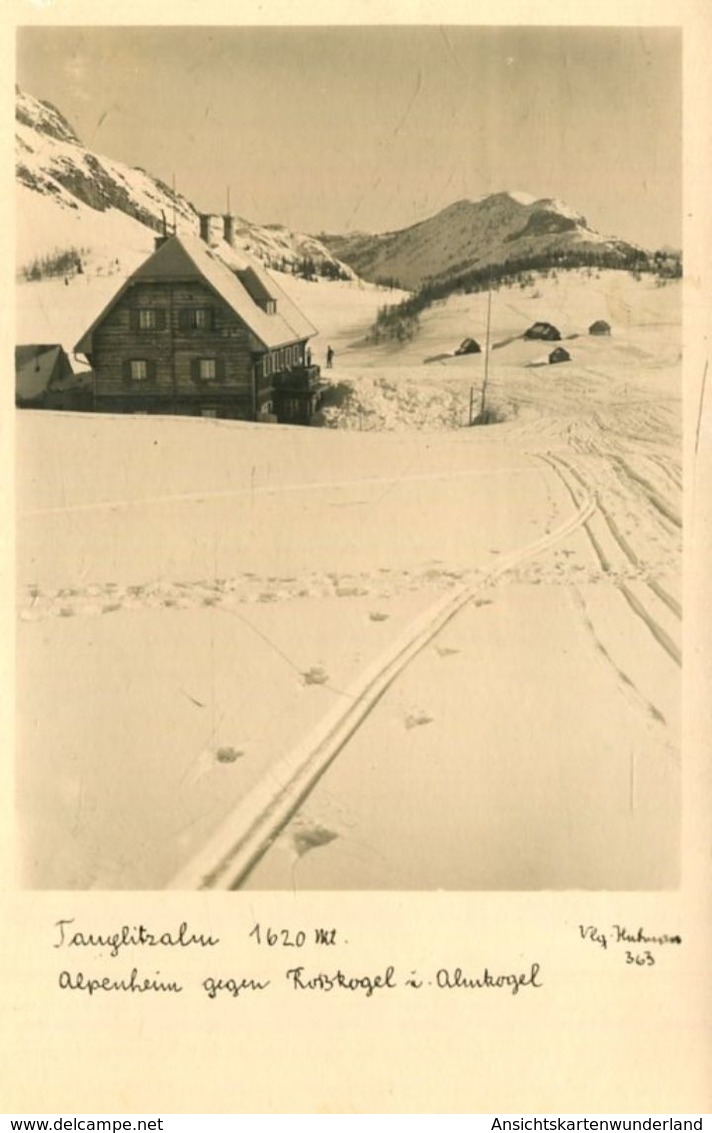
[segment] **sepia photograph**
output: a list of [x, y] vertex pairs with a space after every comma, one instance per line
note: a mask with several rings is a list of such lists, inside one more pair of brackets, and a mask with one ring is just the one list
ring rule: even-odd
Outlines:
[[386, 892], [677, 891], [682, 871], [682, 33], [677, 27], [455, 26], [19, 26], [16, 37], [15, 462], [16, 498], [16, 823], [19, 890]]

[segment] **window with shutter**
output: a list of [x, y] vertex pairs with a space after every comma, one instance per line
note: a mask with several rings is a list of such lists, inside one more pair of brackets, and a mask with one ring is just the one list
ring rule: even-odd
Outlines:
[[209, 331], [213, 329], [214, 325], [214, 313], [211, 307], [202, 307], [200, 308], [184, 308], [179, 311], [178, 321], [179, 329], [187, 331], [193, 330], [200, 331]]
[[193, 325], [194, 329], [203, 330], [208, 330], [212, 329], [213, 323], [212, 317], [213, 313], [210, 308], [198, 308], [193, 311]]
[[199, 377], [201, 381], [215, 381], [217, 378], [217, 363], [216, 359], [199, 359]]
[[134, 308], [129, 311], [130, 326], [133, 331], [143, 331], [164, 330], [166, 326], [166, 311], [162, 308], [144, 308]]
[[129, 375], [132, 381], [147, 381], [149, 376], [147, 360], [139, 359], [134, 359], [129, 362]]

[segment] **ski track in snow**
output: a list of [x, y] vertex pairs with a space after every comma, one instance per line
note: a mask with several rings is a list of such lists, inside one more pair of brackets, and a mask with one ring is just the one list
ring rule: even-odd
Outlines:
[[[352, 391], [331, 424], [368, 434], [418, 432], [434, 463], [420, 470], [409, 448], [389, 462], [382, 459], [387, 448], [366, 448], [362, 472], [269, 482], [270, 461], [279, 462], [293, 434], [281, 429], [249, 434], [269, 442], [265, 481], [255, 487], [232, 472], [222, 485], [206, 476], [205, 490], [166, 492], [165, 482], [137, 484], [121, 464], [108, 488], [75, 482], [35, 495], [29, 487], [19, 506], [19, 532], [35, 532], [51, 520], [65, 539], [88, 537], [95, 516], [152, 518], [152, 509], [270, 496], [284, 509], [318, 497], [320, 515], [343, 516], [355, 546], [360, 541], [363, 515], [396, 490], [423, 493], [423, 504], [451, 503], [460, 522], [467, 517], [465, 492], [472, 492], [473, 516], [482, 498], [511, 483], [512, 497], [537, 484], [537, 513], [512, 525], [519, 549], [530, 544], [537, 524], [534, 554], [519, 558], [501, 532], [483, 535], [488, 554], [474, 560], [450, 551], [439, 561], [424, 556], [396, 565], [377, 550], [363, 569], [349, 569], [349, 549], [340, 569], [234, 570], [197, 577], [137, 577], [126, 582], [101, 571], [102, 555], [94, 551], [87, 557], [96, 567], [93, 581], [64, 586], [33, 583], [31, 566], [22, 561], [17, 609], [21, 623], [44, 623], [34, 632], [52, 637], [57, 619], [125, 619], [150, 609], [169, 620], [203, 609], [243, 616], [248, 606], [303, 607], [303, 618], [317, 624], [323, 599], [337, 599], [346, 637], [357, 618], [373, 637], [373, 662], [395, 631], [391, 602], [411, 594], [417, 602], [452, 601], [463, 588], [484, 617], [510, 589], [560, 588], [571, 632], [589, 652], [601, 678], [639, 721], [640, 735], [677, 760], [675, 723], [681, 650], [681, 469], [679, 399], [675, 391], [677, 348], [660, 312], [667, 296], [650, 291], [651, 344], [646, 326], [606, 342], [573, 343], [583, 363], [530, 370], [525, 359], [543, 344], [524, 345], [512, 332], [513, 324], [558, 310], [571, 312], [571, 296], [560, 279], [555, 302], [547, 306], [547, 289], [536, 308], [518, 295], [496, 337], [510, 342], [494, 355], [489, 396], [507, 411], [502, 425], [478, 430], [452, 429], [466, 419], [471, 388], [481, 379], [482, 358], [448, 360], [440, 367], [421, 367], [422, 358], [463, 338], [483, 309], [482, 296], [472, 297], [469, 321], [454, 320], [462, 298], [425, 319], [420, 345], [409, 344], [385, 366], [387, 352], [347, 346], [345, 309], [356, 293], [346, 288], [329, 293], [340, 343], [334, 380]], [[283, 835], [299, 861], [299, 871], [321, 855], [339, 854], [350, 822], [349, 854], [381, 861], [388, 876], [383, 847], [359, 842], [357, 820], [336, 795], [325, 810], [298, 811]], [[297, 665], [301, 693], [344, 696], [350, 678], [333, 683], [328, 655]], [[400, 708], [399, 747], [418, 744], [438, 726], [437, 715], [425, 701]], [[216, 759], [184, 752], [182, 798], [211, 779]], [[220, 740], [221, 774], [245, 774], [252, 758], [249, 746], [226, 736]], [[441, 673], [467, 659], [466, 639], [431, 650]], [[196, 710], [214, 713], [211, 744], [222, 726], [218, 706], [206, 692], [181, 691]], [[92, 806], [82, 777], [81, 790], [70, 804], [77, 840]], [[196, 850], [191, 831], [205, 828], [205, 817], [186, 814], [179, 839], [185, 852]], [[78, 872], [99, 887], [121, 867], [82, 865]], [[648, 306], [634, 298], [612, 304], [630, 320]], [[246, 427], [219, 422], [219, 435], [240, 445]], [[429, 523], [403, 496], [404, 524]], [[397, 702], [397, 683], [382, 695], [380, 714]], [[474, 448], [483, 457], [477, 467], [467, 468], [461, 454]], [[158, 432], [187, 425], [156, 419]], [[320, 785], [320, 798], [329, 798], [328, 774]], [[320, 439], [362, 443], [357, 437], [326, 437]], [[195, 422], [197, 447], [207, 435]], [[190, 513], [177, 511], [190, 531]], [[289, 641], [279, 647], [290, 660]], [[339, 494], [354, 488], [357, 499]], [[216, 512], [212, 524], [230, 513]], [[112, 430], [106, 418], [96, 426]], [[369, 496], [369, 487], [386, 489]]]
[[[439, 601], [408, 629], [404, 640], [389, 648], [347, 694], [347, 705], [337, 710], [318, 731], [280, 761], [240, 804], [209, 844], [171, 883], [170, 888], [187, 889], [214, 888], [238, 888], [287, 821], [296, 814], [297, 808], [339, 752], [373, 711], [395, 679], [406, 667], [468, 604], [477, 598], [477, 586], [470, 584], [456, 589], [452, 598]], [[480, 585], [486, 586], [522, 562], [564, 539], [586, 522], [594, 503], [589, 498], [547, 535], [512, 552], [484, 576]], [[432, 718], [421, 709], [407, 714], [404, 723], [407, 730], [432, 723]]]

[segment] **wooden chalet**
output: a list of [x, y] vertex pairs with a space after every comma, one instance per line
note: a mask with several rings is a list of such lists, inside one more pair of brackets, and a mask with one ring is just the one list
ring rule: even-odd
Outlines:
[[[128, 279], [74, 348], [87, 357], [94, 373], [94, 408], [100, 412], [173, 414], [308, 424], [320, 403], [321, 388], [319, 367], [308, 364], [307, 343], [316, 330], [271, 277], [258, 265], [229, 266], [206, 241], [195, 236], [174, 235], [156, 238], [156, 250]], [[230, 240], [233, 231], [226, 218], [225, 235]]]
[[549, 354], [548, 359], [549, 364], [555, 364], [570, 361], [571, 357], [570, 353], [563, 347], [557, 347]]

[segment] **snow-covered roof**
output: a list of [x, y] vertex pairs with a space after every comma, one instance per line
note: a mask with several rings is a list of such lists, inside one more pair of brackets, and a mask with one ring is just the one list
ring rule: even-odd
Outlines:
[[40, 398], [51, 383], [53, 388], [64, 389], [81, 383], [81, 378], [73, 374], [68, 358], [59, 344], [23, 344], [15, 347], [16, 393], [23, 401], [30, 401]]
[[[119, 300], [131, 287], [140, 282], [189, 281], [202, 280], [225, 302], [266, 348], [272, 349], [311, 337], [317, 331], [270, 275], [253, 263], [242, 270], [233, 270], [202, 240], [194, 236], [176, 235], [167, 239], [128, 279], [76, 345], [76, 352], [90, 353], [93, 332]], [[256, 300], [255, 296], [273, 299], [277, 305], [273, 313], [268, 313]], [[248, 286], [240, 278], [244, 273]]]

